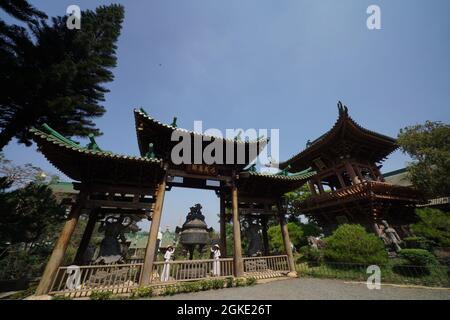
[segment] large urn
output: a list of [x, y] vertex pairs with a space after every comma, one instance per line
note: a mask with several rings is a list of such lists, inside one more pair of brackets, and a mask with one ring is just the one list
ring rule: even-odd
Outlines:
[[210, 238], [209, 234], [213, 229], [208, 227], [205, 222], [205, 218], [201, 211], [202, 206], [200, 204], [196, 204], [196, 205], [190, 208], [190, 212], [187, 214], [186, 219], [181, 228], [177, 227], [175, 231], [179, 236], [179, 240], [182, 245], [186, 248], [189, 253], [189, 259], [192, 260], [193, 258], [193, 252], [197, 246], [200, 253], [204, 246], [210, 242]]

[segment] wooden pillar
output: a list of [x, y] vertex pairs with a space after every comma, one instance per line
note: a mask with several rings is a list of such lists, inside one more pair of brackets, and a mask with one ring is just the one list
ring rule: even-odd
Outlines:
[[153, 267], [156, 254], [157, 246], [157, 239], [159, 230], [164, 199], [165, 194], [166, 182], [166, 173], [162, 180], [159, 184], [157, 188], [156, 196], [156, 200], [152, 216], [152, 220], [150, 228], [146, 250], [140, 278], [139, 286], [145, 286], [151, 283], [153, 272]]
[[288, 228], [285, 216], [285, 213], [282, 204], [281, 199], [278, 203], [278, 216], [281, 229], [282, 236], [285, 249], [288, 259], [288, 261], [290, 272], [296, 272], [294, 260], [291, 246], [291, 242], [289, 237]]
[[309, 188], [312, 195], [316, 195], [317, 194], [314, 184], [310, 179], [308, 182], [308, 184]]
[[341, 186], [341, 188], [345, 188], [346, 186], [346, 185], [340, 172], [338, 171], [336, 171], [336, 174], [338, 178], [339, 182]]
[[361, 182], [364, 181], [364, 176], [363, 178], [361, 170], [359, 166], [355, 166], [356, 172], [358, 177]]
[[226, 232], [226, 227], [225, 206], [225, 200], [223, 195], [221, 193], [220, 198], [220, 248], [222, 258], [227, 256]]
[[267, 220], [268, 220], [266, 215], [261, 215], [262, 236], [263, 240], [263, 252], [264, 256], [268, 256], [270, 254], [269, 249], [269, 245], [267, 229]]
[[241, 235], [239, 215], [238, 208], [238, 191], [233, 177], [232, 185], [231, 189], [232, 207], [233, 231], [233, 238], [234, 242], [233, 255], [234, 273], [235, 277], [243, 276], [244, 272], [241, 243]]
[[317, 180], [317, 184], [319, 189], [319, 193], [321, 194], [325, 193], [322, 183], [320, 180]]
[[354, 185], [360, 183], [359, 179], [356, 174], [350, 162], [348, 161], [346, 161], [345, 165], [347, 173], [349, 174], [351, 179]]
[[90, 214], [81, 240], [74, 260], [74, 264], [77, 265], [81, 265], [83, 262], [83, 258], [91, 239], [97, 221], [99, 209], [94, 209]]
[[87, 196], [81, 191], [74, 205], [73, 205], [69, 214], [54, 248], [45, 268], [45, 269], [35, 293], [35, 295], [44, 295], [49, 293], [59, 267], [60, 267], [72, 235], [74, 231]]

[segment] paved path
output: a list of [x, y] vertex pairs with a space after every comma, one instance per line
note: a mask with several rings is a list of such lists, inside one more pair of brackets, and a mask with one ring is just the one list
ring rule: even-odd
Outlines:
[[296, 300], [311, 299], [326, 299], [337, 300], [341, 299], [370, 300], [418, 299], [423, 300], [431, 299], [434, 300], [450, 300], [450, 289], [415, 288], [386, 285], [379, 290], [369, 290], [364, 283], [350, 283], [339, 280], [317, 279], [301, 278], [303, 279], [285, 279], [259, 284], [255, 286], [225, 289], [186, 294], [182, 294], [166, 297], [156, 297], [151, 299], [163, 299], [186, 300], [194, 299], [217, 300], [235, 299], [240, 300], [251, 300], [255, 299], [270, 300], [278, 300], [292, 299]]

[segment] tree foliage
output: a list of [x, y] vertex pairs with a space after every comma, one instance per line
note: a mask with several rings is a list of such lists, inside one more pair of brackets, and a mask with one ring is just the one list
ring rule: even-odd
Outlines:
[[43, 17], [40, 13], [24, 1], [2, 1], [0, 6], [12, 15], [30, 22], [27, 27], [16, 25], [8, 25], [0, 18], [0, 84], [2, 91], [0, 98], [0, 150], [14, 137], [18, 138], [19, 142], [27, 145], [31, 144], [29, 128], [47, 123], [56, 130], [67, 136], [86, 136], [90, 134], [98, 135], [102, 133], [96, 128], [92, 119], [103, 115], [106, 109], [100, 104], [108, 91], [102, 84], [113, 80], [112, 68], [116, 66], [116, 45], [124, 15], [124, 9], [121, 5], [100, 6], [95, 11], [87, 10], [82, 12], [82, 28], [69, 30], [66, 25], [66, 17], [56, 16], [49, 21], [38, 19]]
[[414, 161], [408, 167], [408, 172], [413, 185], [420, 189], [430, 196], [446, 196], [450, 194], [450, 158], [450, 125], [439, 122], [434, 122], [428, 121], [423, 124], [411, 126], [401, 129], [398, 138], [398, 143], [400, 144], [402, 151], [408, 153]]
[[342, 224], [333, 233], [333, 234], [325, 239], [326, 246], [324, 250], [324, 256], [325, 260], [330, 262], [349, 263], [372, 264], [386, 264], [388, 256], [382, 240], [373, 234], [368, 233], [361, 225]]
[[411, 225], [411, 229], [413, 233], [417, 236], [422, 237], [430, 241], [434, 245], [432, 246], [445, 247], [450, 246], [450, 214], [437, 209], [429, 208], [422, 208], [420, 209], [416, 209], [416, 213], [420, 220], [416, 223]]
[[[290, 240], [294, 246], [297, 249], [306, 244], [307, 244], [307, 236], [316, 236], [320, 234], [320, 229], [316, 225], [309, 223], [310, 224], [305, 224], [297, 222], [291, 222], [287, 223], [289, 235]], [[272, 225], [268, 230], [269, 244], [271, 252], [285, 252], [285, 251], [280, 225]]]

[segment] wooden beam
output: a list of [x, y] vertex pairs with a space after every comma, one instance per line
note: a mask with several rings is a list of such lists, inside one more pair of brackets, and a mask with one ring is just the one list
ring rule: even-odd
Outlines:
[[210, 180], [231, 181], [231, 177], [227, 176], [219, 176], [221, 175], [214, 176], [195, 174], [187, 173], [186, 171], [174, 169], [170, 169], [168, 172], [169, 177], [170, 176], [176, 176], [180, 177], [197, 179], [208, 180]]
[[243, 264], [241, 242], [241, 234], [239, 217], [238, 204], [238, 192], [235, 181], [233, 179], [231, 188], [232, 206], [233, 226], [234, 254], [233, 258], [234, 268], [234, 275], [237, 277], [243, 276], [244, 272], [244, 268]]
[[220, 248], [222, 258], [227, 256], [226, 232], [226, 226], [225, 207], [225, 203], [224, 198], [221, 194], [220, 199]]
[[278, 204], [278, 215], [282, 236], [284, 245], [286, 253], [288, 257], [288, 261], [290, 272], [296, 272], [294, 260], [292, 251], [291, 242], [289, 237], [288, 228], [285, 216], [284, 208], [283, 208], [281, 200], [280, 200]]
[[78, 221], [86, 196], [84, 193], [80, 193], [76, 204], [72, 208], [58, 239], [50, 257], [35, 293], [37, 295], [44, 295], [49, 293], [58, 269], [62, 262], [69, 243]]
[[153, 267], [156, 254], [157, 237], [159, 230], [164, 199], [166, 186], [166, 181], [167, 175], [164, 176], [158, 187], [155, 206], [154, 211], [152, 215], [152, 220], [150, 229], [148, 239], [144, 261], [142, 268], [140, 281], [139, 285], [144, 286], [148, 285], [152, 281], [153, 271]]
[[87, 249], [91, 239], [97, 220], [99, 212], [98, 208], [97, 210], [93, 210], [89, 216], [88, 221], [86, 226], [75, 257], [74, 262], [75, 265], [82, 265], [84, 261], [83, 260], [84, 255]]
[[265, 256], [268, 256], [270, 253], [269, 247], [269, 243], [267, 229], [267, 216], [263, 215], [262, 214], [261, 219], [262, 232], [263, 244], [263, 251]]

